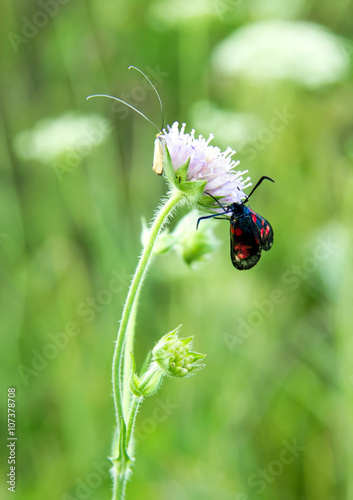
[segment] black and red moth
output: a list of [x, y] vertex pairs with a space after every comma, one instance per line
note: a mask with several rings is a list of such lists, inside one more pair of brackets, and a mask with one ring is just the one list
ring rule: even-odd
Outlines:
[[273, 230], [268, 221], [255, 212], [249, 207], [245, 205], [253, 193], [264, 180], [267, 179], [274, 182], [270, 177], [262, 176], [250, 193], [242, 203], [235, 203], [225, 206], [220, 203], [217, 199], [210, 195], [223, 210], [223, 214], [213, 214], [208, 216], [200, 217], [197, 222], [197, 227], [201, 219], [212, 218], [230, 220], [230, 249], [231, 259], [234, 267], [240, 270], [244, 270], [252, 268], [260, 259], [262, 250], [267, 251], [272, 247], [273, 241]]

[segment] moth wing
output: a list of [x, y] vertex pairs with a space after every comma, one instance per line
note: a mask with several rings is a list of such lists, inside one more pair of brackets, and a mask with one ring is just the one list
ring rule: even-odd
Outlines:
[[253, 222], [257, 228], [259, 232], [259, 238], [261, 249], [266, 251], [270, 250], [273, 244], [273, 230], [269, 222], [264, 218], [249, 208], [249, 210]]
[[259, 260], [261, 256], [261, 249], [260, 234], [257, 226], [253, 224], [251, 217], [248, 215], [244, 215], [230, 222], [230, 228], [231, 259], [234, 266], [235, 267], [240, 270], [244, 270], [252, 268]]
[[158, 134], [155, 140], [154, 147], [153, 164], [152, 168], [155, 173], [159, 175], [162, 175], [163, 171], [163, 158], [162, 143], [160, 142], [164, 139], [161, 139]]

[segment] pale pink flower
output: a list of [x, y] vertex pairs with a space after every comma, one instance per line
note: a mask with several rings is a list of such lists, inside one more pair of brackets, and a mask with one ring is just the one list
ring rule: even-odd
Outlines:
[[239, 161], [232, 160], [232, 156], [236, 152], [229, 147], [223, 152], [217, 147], [209, 144], [213, 137], [212, 133], [207, 140], [200, 135], [196, 139], [194, 129], [190, 133], [185, 133], [185, 124], [182, 124], [180, 131], [178, 122], [174, 122], [172, 126], [167, 125], [167, 130], [163, 130], [160, 136], [165, 140], [172, 160], [173, 167], [175, 171], [186, 162], [190, 156], [190, 161], [188, 169], [187, 180], [192, 181], [203, 180], [207, 182], [204, 192], [210, 194], [215, 197], [220, 197], [219, 200], [222, 204], [227, 205], [234, 203], [240, 204], [247, 195], [242, 191], [247, 187], [251, 186], [250, 177], [242, 178], [248, 171], [239, 171], [234, 169], [239, 165]]

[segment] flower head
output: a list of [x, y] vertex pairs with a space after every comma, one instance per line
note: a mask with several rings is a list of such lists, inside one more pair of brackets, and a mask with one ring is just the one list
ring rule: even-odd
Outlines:
[[198, 371], [206, 365], [199, 362], [206, 356], [203, 354], [192, 351], [192, 345], [193, 337], [183, 339], [179, 339], [178, 334], [182, 325], [179, 325], [175, 330], [163, 336], [156, 345], [152, 352], [152, 359], [163, 371], [167, 375], [174, 377], [189, 377], [193, 375]]
[[246, 196], [243, 190], [251, 185], [250, 178], [243, 179], [243, 175], [249, 171], [240, 171], [234, 170], [240, 162], [232, 160], [232, 157], [235, 152], [229, 147], [223, 152], [218, 148], [209, 144], [213, 137], [212, 133], [207, 140], [202, 135], [195, 139], [195, 132], [193, 129], [190, 134], [185, 132], [185, 124], [182, 124], [180, 131], [178, 122], [174, 122], [172, 126], [168, 126], [166, 131], [165, 128], [159, 138], [164, 139], [170, 155], [174, 171], [176, 171], [189, 160], [186, 176], [186, 180], [191, 182], [202, 181], [206, 182], [203, 192], [208, 193], [219, 199], [221, 203], [228, 205], [232, 203], [240, 203]]

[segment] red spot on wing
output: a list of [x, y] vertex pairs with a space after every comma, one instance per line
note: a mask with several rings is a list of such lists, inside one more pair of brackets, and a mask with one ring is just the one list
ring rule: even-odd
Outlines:
[[236, 227], [232, 224], [231, 223], [230, 230], [231, 228], [231, 233], [237, 235], [235, 236], [239, 236], [243, 234], [243, 230], [241, 228], [237, 227]]
[[244, 245], [240, 243], [234, 246], [234, 248], [236, 255], [236, 259], [247, 259], [251, 254], [252, 247], [247, 245]]
[[270, 227], [268, 224], [266, 227], [266, 235], [267, 237], [270, 231]]
[[255, 224], [257, 220], [257, 217], [255, 213], [252, 213], [252, 219]]

